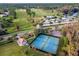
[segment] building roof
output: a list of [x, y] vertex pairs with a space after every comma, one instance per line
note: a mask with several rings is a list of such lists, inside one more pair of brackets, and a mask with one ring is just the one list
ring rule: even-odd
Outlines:
[[54, 36], [61, 37], [61, 35], [62, 37], [61, 32], [57, 31], [53, 30], [55, 31], [52, 31], [52, 35]]

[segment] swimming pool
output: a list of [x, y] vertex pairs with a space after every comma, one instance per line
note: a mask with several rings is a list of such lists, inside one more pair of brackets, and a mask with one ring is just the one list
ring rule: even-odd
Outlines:
[[32, 45], [33, 47], [41, 50], [52, 54], [56, 54], [58, 49], [59, 42], [59, 38], [51, 36], [46, 35], [44, 34], [40, 34], [39, 36], [38, 34], [38, 38], [37, 36], [34, 41], [33, 40]]

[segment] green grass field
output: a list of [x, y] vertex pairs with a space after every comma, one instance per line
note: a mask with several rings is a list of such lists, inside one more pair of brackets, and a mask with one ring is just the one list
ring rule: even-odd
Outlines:
[[39, 51], [34, 50], [26, 46], [22, 47], [18, 46], [16, 42], [11, 42], [13, 43], [10, 43], [3, 45], [0, 46], [0, 56], [33, 56], [38, 55], [36, 56], [44, 55], [44, 53]]
[[17, 15], [17, 19], [14, 19], [13, 22], [13, 26], [8, 28], [7, 28], [9, 33], [17, 32], [16, 31], [16, 26], [19, 25], [20, 29], [20, 31], [26, 31], [32, 29], [33, 27], [31, 23], [27, 21], [28, 17], [27, 12], [26, 14], [25, 10], [21, 11], [22, 10], [16, 10]]

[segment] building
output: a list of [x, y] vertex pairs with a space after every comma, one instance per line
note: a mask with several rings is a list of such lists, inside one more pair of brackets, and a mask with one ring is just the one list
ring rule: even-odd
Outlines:
[[1, 13], [0, 12], [0, 17], [4, 17], [9, 15], [9, 11], [5, 11]]

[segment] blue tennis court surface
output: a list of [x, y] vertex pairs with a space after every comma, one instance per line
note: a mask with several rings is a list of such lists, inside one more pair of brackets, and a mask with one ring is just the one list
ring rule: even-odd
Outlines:
[[40, 34], [42, 35], [40, 35], [33, 41], [32, 45], [33, 47], [41, 50], [49, 53], [56, 54], [57, 52], [58, 47], [59, 43], [59, 38], [51, 36]]

